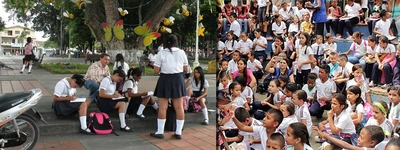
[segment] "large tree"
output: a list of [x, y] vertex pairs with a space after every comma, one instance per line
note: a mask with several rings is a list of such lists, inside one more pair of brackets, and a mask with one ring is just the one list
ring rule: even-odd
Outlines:
[[[143, 37], [137, 35], [133, 33], [133, 28], [147, 21], [151, 21], [152, 22], [150, 30], [154, 31], [158, 29], [159, 23], [175, 4], [176, 0], [132, 0], [128, 1], [122, 0], [91, 0], [92, 3], [88, 3], [79, 11], [84, 11], [84, 20], [86, 21], [86, 25], [92, 29], [97, 40], [100, 41], [107, 50], [139, 49], [144, 49], [143, 41]], [[59, 19], [63, 20], [61, 14], [67, 10], [69, 5], [74, 5], [71, 1], [53, 0], [51, 4], [47, 3], [44, 1], [20, 0], [17, 1], [13, 0], [4, 0], [5, 8], [8, 12], [12, 12], [12, 15], [16, 17], [19, 22], [33, 22], [33, 29], [39, 27], [53, 38], [60, 38], [61, 32], [57, 31], [63, 31], [66, 33], [64, 28], [60, 28], [60, 21], [56, 21]], [[105, 22], [111, 27], [120, 19], [124, 19], [124, 26], [126, 35], [126, 39], [122, 41], [115, 38], [108, 42], [105, 39], [104, 32], [101, 23]], [[130, 13], [122, 18], [117, 9], [119, 7], [128, 10]], [[65, 42], [66, 38], [62, 39], [58, 39], [58, 41], [64, 40]], [[37, 19], [40, 18], [40, 23]]]

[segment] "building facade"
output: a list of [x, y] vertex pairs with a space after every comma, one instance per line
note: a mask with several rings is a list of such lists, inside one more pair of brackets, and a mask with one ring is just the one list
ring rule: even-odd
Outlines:
[[7, 27], [1, 32], [0, 33], [0, 55], [22, 55], [23, 49], [27, 41], [26, 40], [27, 37], [31, 37], [33, 41], [34, 45], [36, 45], [35, 31], [31, 29], [20, 26], [16, 25], [18, 26], [13, 26]]

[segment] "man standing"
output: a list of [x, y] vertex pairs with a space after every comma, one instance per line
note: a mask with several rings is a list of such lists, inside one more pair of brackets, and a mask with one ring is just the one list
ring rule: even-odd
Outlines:
[[110, 61], [110, 55], [104, 53], [100, 55], [100, 59], [98, 62], [94, 63], [89, 67], [87, 72], [84, 78], [86, 81], [84, 85], [86, 89], [87, 88], [90, 91], [89, 96], [93, 101], [96, 101], [98, 96], [99, 85], [103, 79], [105, 77], [110, 75], [110, 73], [108, 65]]

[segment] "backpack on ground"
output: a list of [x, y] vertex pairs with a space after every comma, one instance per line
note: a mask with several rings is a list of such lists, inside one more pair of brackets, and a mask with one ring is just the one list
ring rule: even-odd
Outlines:
[[197, 113], [202, 111], [202, 109], [200, 105], [201, 104], [199, 104], [196, 102], [195, 101], [197, 97], [191, 97], [189, 101], [188, 111], [191, 112]]
[[[113, 126], [109, 117], [106, 113], [100, 112], [91, 112], [89, 116], [89, 120], [88, 125], [89, 129], [96, 134], [101, 135], [106, 135], [112, 133], [116, 134], [113, 131]], [[118, 136], [117, 133], [116, 135]]]

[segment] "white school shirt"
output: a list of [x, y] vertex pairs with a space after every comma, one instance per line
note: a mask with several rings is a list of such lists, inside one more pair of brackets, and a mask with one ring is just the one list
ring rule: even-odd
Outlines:
[[[190, 87], [192, 91], [200, 91], [201, 82], [199, 80], [199, 82], [196, 86], [195, 78], [192, 78], [190, 82], [190, 86], [188, 87]], [[208, 88], [209, 86], [209, 84], [207, 80], [205, 79], [204, 78], [204, 82], [202, 91], [204, 91], [204, 88]]]
[[241, 29], [240, 25], [237, 20], [233, 20], [235, 21], [231, 22], [231, 25], [229, 30], [234, 32], [232, 33], [238, 37], [240, 37]]
[[388, 44], [386, 48], [387, 49], [383, 49], [383, 48], [379, 46], [379, 48], [375, 51], [379, 54], [388, 53], [389, 54], [395, 52], [396, 52], [395, 46], [392, 44]]
[[102, 89], [106, 90], [105, 91], [105, 94], [109, 95], [113, 95], [115, 93], [116, 89], [116, 82], [112, 82], [111, 77], [112, 76], [108, 76], [104, 78], [103, 79], [100, 84], [99, 86], [99, 90]]
[[246, 52], [244, 53], [250, 52], [250, 50], [253, 46], [253, 44], [251, 40], [249, 39], [248, 39], [245, 41], [244, 41], [241, 39], [238, 43], [238, 47], [240, 50], [240, 52]]
[[[274, 41], [271, 45], [272, 52], [275, 52], [276, 48], [275, 43]], [[285, 42], [284, 41], [282, 50], [285, 51], [286, 46], [287, 48], [287, 43]]]
[[138, 93], [138, 82], [133, 79], [128, 79], [130, 80], [125, 81], [122, 91], [123, 92], [127, 92], [128, 90], [129, 89], [133, 89], [130, 91], [134, 94]]
[[[304, 14], [306, 13], [310, 13], [310, 15], [311, 15], [310, 11], [308, 9], [304, 8], [303, 8], [299, 10], [297, 6], [292, 7], [293, 9], [293, 18], [295, 14], [296, 15], [297, 15], [299, 19], [299, 21], [301, 21], [303, 17]], [[311, 16], [310, 17], [311, 19]]]
[[272, 31], [275, 31], [277, 35], [278, 34], [282, 34], [286, 28], [286, 25], [284, 21], [281, 21], [281, 23], [279, 27], [275, 21], [272, 25]]
[[393, 122], [393, 120], [400, 120], [400, 115], [399, 111], [400, 103], [395, 106], [394, 105], [393, 103], [390, 103], [391, 108], [389, 113], [388, 120], [391, 122]]
[[313, 69], [312, 67], [310, 73], [320, 74], [319, 73], [319, 69], [321, 69], [317, 66], [313, 66], [315, 67]]
[[290, 124], [294, 123], [299, 122], [296, 116], [294, 115], [290, 115], [292, 116], [289, 116], [285, 118], [284, 117], [281, 123], [278, 127], [277, 129], [281, 131], [282, 133], [282, 135], [286, 135], [287, 129]]
[[260, 7], [265, 7], [268, 5], [266, 3], [270, 0], [257, 0], [259, 8]]
[[309, 135], [313, 134], [312, 133], [312, 119], [309, 111], [308, 106], [306, 102], [304, 102], [304, 104], [302, 106], [298, 107], [296, 105], [296, 109], [295, 113], [297, 118], [300, 123], [302, 119], [305, 119], [306, 121], [307, 130]]
[[228, 70], [232, 73], [238, 70], [237, 64], [233, 59], [229, 61], [228, 64]]
[[262, 66], [260, 61], [256, 59], [255, 58], [253, 62], [252, 63], [249, 59], [247, 62], [247, 68], [251, 70], [252, 71], [258, 71], [259, 69], [255, 66], [258, 66], [262, 68], [264, 67]]
[[378, 124], [377, 120], [372, 116], [373, 117], [369, 118], [367, 122], [364, 126], [365, 127], [371, 125], [375, 125], [380, 126], [383, 130], [385, 132], [391, 133], [393, 128], [393, 126], [392, 122], [390, 122], [386, 117], [385, 120], [380, 124]]
[[247, 101], [246, 102], [245, 98], [240, 95], [241, 96], [237, 96], [232, 102], [232, 104], [234, 104], [239, 107], [244, 107], [244, 105]]
[[375, 55], [376, 51], [380, 48], [379, 45], [375, 45], [374, 49], [371, 48], [373, 47], [368, 46], [367, 49], [367, 53], [370, 54], [372, 54], [375, 58]]
[[218, 49], [216, 50], [221, 51], [224, 47], [225, 49], [225, 43], [221, 41], [218, 41]]
[[224, 86], [220, 81], [218, 88], [218, 90], [228, 90], [229, 89], [229, 85], [232, 83], [228, 80], [228, 84], [224, 87]]
[[340, 66], [336, 68], [334, 72], [335, 72], [334, 74], [336, 75], [342, 73], [346, 76], [344, 77], [348, 77], [350, 76], [352, 72], [352, 67], [355, 65], [351, 64], [353, 63], [347, 62], [344, 67], [340, 67]]
[[[309, 46], [300, 46], [301, 48], [299, 50], [299, 57], [297, 63], [298, 64], [299, 64], [306, 61], [310, 60], [309, 56], [314, 54], [311, 47]], [[311, 69], [311, 65], [309, 64], [304, 64], [301, 66], [301, 70], [307, 70]]]
[[363, 113], [364, 111], [363, 103], [362, 105], [361, 103], [356, 106], [354, 103], [352, 106], [349, 100], [346, 100], [346, 103], [348, 104], [348, 108], [347, 106], [346, 110], [349, 114], [353, 113], [353, 110], [355, 110], [354, 113], [358, 114], [359, 112]]
[[336, 127], [341, 129], [340, 133], [348, 134], [352, 134], [356, 133], [355, 126], [351, 118], [349, 113], [345, 110], [344, 110], [337, 116], [338, 115], [334, 114], [334, 124]]
[[183, 67], [188, 65], [188, 60], [185, 52], [178, 48], [175, 47], [171, 48], [172, 52], [167, 48], [157, 53], [156, 59], [154, 63], [154, 66], [159, 67], [161, 68], [160, 73], [167, 74], [171, 74], [182, 73], [183, 71]]
[[358, 57], [363, 56], [366, 54], [368, 45], [368, 41], [363, 39], [361, 39], [361, 43], [359, 44], [358, 44], [355, 42], [352, 43], [349, 49], [352, 51], [350, 53], [353, 55]]
[[[257, 42], [257, 41], [263, 45], [268, 45], [268, 43], [265, 37], [261, 36], [258, 38], [254, 38], [253, 43]], [[262, 48], [260, 45], [256, 45], [254, 49], [256, 51], [263, 51], [267, 48]]]
[[65, 78], [61, 80], [55, 85], [54, 94], [55, 96], [60, 97], [65, 97], [72, 96], [76, 93], [76, 89], [75, 88], [71, 88], [71, 87], [67, 79], [68, 78]]
[[278, 13], [283, 16], [281, 17], [284, 19], [290, 19], [291, 16], [290, 16], [289, 12], [290, 8], [287, 8], [286, 11], [282, 8], [280, 9], [279, 9]]
[[329, 44], [326, 42], [324, 46], [324, 49], [330, 49], [324, 53], [327, 55], [330, 55], [331, 52], [337, 52], [337, 44], [334, 42], [330, 44]]
[[355, 78], [352, 79], [348, 81], [347, 81], [346, 86], [346, 90], [351, 86], [353, 85], [357, 86], [361, 89], [361, 96], [364, 101], [366, 101], [366, 93], [370, 92], [370, 90], [367, 82], [364, 82], [367, 80], [363, 79], [361, 80], [365, 81], [360, 85], [362, 86], [358, 86], [356, 81], [355, 82]]
[[311, 46], [313, 50], [313, 54], [316, 55], [323, 55], [324, 53], [324, 44], [323, 43], [319, 44], [315, 43], [311, 45]]
[[292, 32], [299, 32], [299, 23], [296, 24], [292, 23], [289, 25], [288, 31], [289, 33]]
[[368, 0], [362, 0], [361, 4], [362, 2], [362, 8], [368, 8]]
[[273, 100], [274, 104], [278, 104], [276, 103], [281, 102], [284, 103], [281, 101], [281, 97], [284, 95], [281, 91], [280, 89], [278, 92], [274, 94]]
[[154, 62], [156, 58], [157, 54], [154, 54], [154, 55], [150, 53], [148, 57], [149, 61]]
[[322, 82], [320, 78], [319, 78], [317, 79], [316, 80], [316, 86], [315, 86], [317, 94], [317, 100], [321, 98], [321, 97], [325, 97], [328, 98], [328, 99], [333, 97], [332, 93], [336, 93], [336, 85], [329, 77], [328, 80], [323, 83]]
[[251, 88], [247, 86], [246, 86], [244, 90], [243, 91], [242, 93], [241, 91], [241, 96], [246, 99], [249, 98], [251, 99], [250, 104], [254, 103], [253, 102], [253, 92]]
[[[129, 66], [125, 61], [122, 67], [123, 72], [124, 71], [126, 75], [128, 74]], [[120, 65], [121, 67], [121, 63], [119, 62], [115, 62], [113, 68], [115, 70], [117, 70]], [[149, 57], [150, 59], [150, 54]]]
[[308, 84], [304, 84], [302, 88], [302, 90], [304, 90], [306, 92], [307, 96], [307, 98], [314, 98], [315, 93], [316, 91], [316, 87], [315, 86], [310, 90], [308, 86]]
[[375, 27], [376, 28], [378, 32], [383, 33], [383, 35], [387, 36], [390, 35], [389, 32], [391, 24], [391, 19], [386, 19], [386, 21], [383, 21], [381, 18], [380, 20], [376, 22]]
[[347, 12], [348, 12], [348, 13], [347, 17], [349, 18], [358, 17], [359, 15], [359, 11], [362, 10], [361, 6], [357, 3], [353, 3], [353, 6], [350, 6], [346, 4], [344, 11]]
[[[225, 48], [229, 51], [237, 50], [238, 48], [238, 42], [235, 40], [226, 40], [225, 43]], [[233, 41], [233, 45], [232, 43]]]
[[260, 137], [261, 141], [262, 149], [265, 150], [266, 150], [266, 146], [268, 138], [267, 131], [267, 129], [263, 126], [253, 126], [253, 131], [254, 135], [256, 135]]
[[[247, 142], [249, 141], [251, 136], [254, 138], [252, 139], [260, 139], [259, 134], [254, 134], [254, 132], [247, 132], [239, 130], [238, 134], [242, 136], [243, 136], [243, 140], [241, 141]], [[258, 126], [262, 126], [262, 122], [259, 121], [254, 118], [252, 118], [252, 123], [250, 127]], [[262, 145], [258, 143], [256, 143], [249, 146], [256, 150], [260, 150]]]

